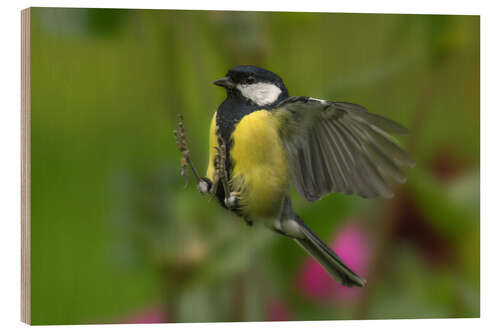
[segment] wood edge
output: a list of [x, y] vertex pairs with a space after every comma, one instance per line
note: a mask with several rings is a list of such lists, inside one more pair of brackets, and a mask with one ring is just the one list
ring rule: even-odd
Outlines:
[[30, 96], [30, 7], [21, 11], [21, 321], [27, 324], [31, 324], [31, 318], [30, 257], [30, 172], [30, 113], [31, 109]]

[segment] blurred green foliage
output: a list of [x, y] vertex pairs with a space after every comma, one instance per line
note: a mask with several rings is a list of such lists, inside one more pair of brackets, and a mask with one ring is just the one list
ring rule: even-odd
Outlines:
[[[374, 318], [479, 317], [479, 16], [456, 16], [141, 10], [67, 9], [33, 8], [31, 28], [31, 171], [32, 175], [31, 286], [33, 324], [60, 324], [125, 322], [150, 306], [159, 308], [164, 320], [172, 322], [274, 320], [268, 305], [278, 300], [290, 320]], [[366, 288], [355, 302], [319, 302], [304, 295], [296, 281], [307, 255], [292, 241], [256, 226], [252, 228], [197, 193], [192, 183], [185, 190], [179, 172], [179, 156], [172, 135], [179, 114], [184, 115], [192, 157], [202, 171], [206, 167], [209, 121], [225, 93], [210, 83], [238, 64], [254, 64], [281, 74], [291, 94], [359, 103], [410, 128], [410, 136], [399, 138], [416, 159], [417, 167], [409, 171], [408, 182], [399, 188], [394, 199], [369, 201], [336, 194], [311, 204], [294, 194], [294, 203], [299, 213], [325, 240], [334, 238], [338, 229], [353, 219], [359, 220], [374, 240], [374, 255]]]

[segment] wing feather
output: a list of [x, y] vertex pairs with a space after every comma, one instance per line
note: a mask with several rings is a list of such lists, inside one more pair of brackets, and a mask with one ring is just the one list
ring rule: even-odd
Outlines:
[[[353, 189], [351, 171], [354, 167], [354, 159], [352, 155], [347, 148], [339, 130], [335, 124], [328, 124], [331, 128], [328, 134], [329, 134], [331, 142], [337, 142], [333, 146], [336, 148], [334, 152], [339, 157], [338, 161], [338, 168], [343, 178], [345, 186], [344, 194], [353, 194]], [[336, 166], [332, 166], [333, 169]]]
[[[333, 187], [335, 183], [335, 179], [337, 179], [338, 189], [338, 193], [345, 193], [349, 186], [348, 179], [345, 173], [346, 168], [346, 164], [344, 162], [342, 154], [336, 142], [335, 144], [330, 145], [322, 146], [325, 151], [325, 164], [327, 168], [327, 173], [329, 177], [329, 184], [331, 184], [330, 188], [334, 188]], [[323, 140], [335, 142], [335, 139], [332, 139], [332, 130], [328, 128], [328, 123], [321, 123], [322, 131], [326, 137]]]
[[370, 198], [379, 196], [392, 197], [393, 193], [389, 186], [389, 180], [400, 182], [407, 181], [403, 169], [416, 165], [411, 156], [387, 133], [400, 134], [407, 134], [407, 129], [394, 121], [369, 112], [360, 105], [343, 102], [329, 102], [307, 97], [291, 97], [281, 103], [272, 111], [276, 116], [280, 134], [291, 169], [294, 184], [298, 192], [308, 200], [314, 201], [329, 193], [355, 194], [363, 197]]

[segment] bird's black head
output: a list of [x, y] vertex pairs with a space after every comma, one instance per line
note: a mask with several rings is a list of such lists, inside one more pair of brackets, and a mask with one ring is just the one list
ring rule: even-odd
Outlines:
[[248, 66], [237, 66], [230, 69], [224, 78], [216, 80], [214, 84], [225, 88], [229, 97], [240, 99], [244, 102], [249, 104], [261, 106], [269, 106], [277, 103], [288, 97], [288, 92], [281, 78], [273, 72], [258, 67]]

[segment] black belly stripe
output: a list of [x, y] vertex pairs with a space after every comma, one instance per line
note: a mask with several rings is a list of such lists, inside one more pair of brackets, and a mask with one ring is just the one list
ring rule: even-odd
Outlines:
[[[216, 124], [220, 135], [226, 146], [226, 163], [225, 167], [230, 180], [233, 169], [233, 163], [230, 154], [231, 149], [233, 145], [232, 138], [232, 134], [236, 126], [241, 120], [243, 117], [256, 111], [265, 109], [270, 110], [274, 108], [279, 102], [288, 97], [287, 91], [285, 92], [275, 104], [263, 107], [246, 102], [240, 97], [230, 95], [222, 102], [218, 109], [216, 116]], [[219, 185], [216, 192], [216, 195], [220, 204], [226, 209], [224, 202], [225, 196], [224, 190], [222, 185]], [[249, 217], [243, 214], [240, 206], [238, 205], [234, 208], [230, 210], [244, 218], [248, 225], [253, 224]]]
[[216, 124], [219, 132], [226, 146], [226, 169], [228, 172], [228, 176], [231, 177], [233, 167], [230, 155], [230, 151], [233, 144], [231, 136], [236, 126], [241, 120], [245, 116], [255, 111], [263, 109], [264, 108], [243, 103], [232, 98], [228, 98], [219, 106], [216, 117]]

